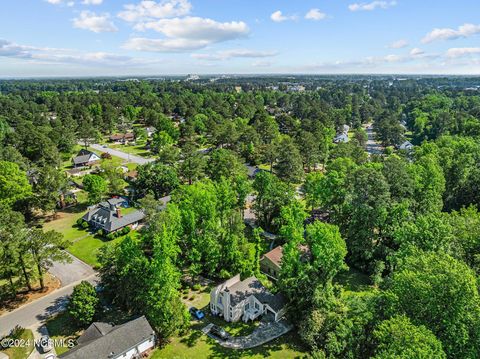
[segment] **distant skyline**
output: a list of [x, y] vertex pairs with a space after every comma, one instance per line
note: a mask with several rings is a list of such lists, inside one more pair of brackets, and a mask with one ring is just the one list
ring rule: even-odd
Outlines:
[[156, 76], [188, 74], [393, 74], [451, 74], [480, 75], [480, 3], [476, 0], [384, 0], [365, 1], [323, 0], [166, 0], [160, 1], [110, 0], [2, 0], [0, 7], [0, 77]]

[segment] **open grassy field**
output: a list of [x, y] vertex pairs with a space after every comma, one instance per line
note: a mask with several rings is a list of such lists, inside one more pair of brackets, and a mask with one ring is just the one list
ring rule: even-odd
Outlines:
[[72, 207], [60, 212], [58, 212], [56, 218], [49, 221], [44, 222], [43, 226], [45, 230], [54, 230], [63, 234], [65, 239], [71, 240], [73, 242], [89, 235], [89, 234], [86, 230], [76, 227], [76, 221], [84, 215], [88, 205], [80, 203], [76, 206]]
[[7, 354], [10, 359], [27, 359], [30, 354], [33, 350], [34, 347], [33, 338], [34, 340], [33, 333], [30, 329], [25, 329], [19, 338], [14, 338], [20, 340], [21, 345], [17, 346], [13, 346], [7, 349], [1, 351], [1, 352]]

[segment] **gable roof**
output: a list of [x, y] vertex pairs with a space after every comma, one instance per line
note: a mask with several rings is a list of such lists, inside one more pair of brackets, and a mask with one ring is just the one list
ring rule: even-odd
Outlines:
[[[103, 334], [98, 328], [98, 323], [94, 323], [87, 329], [86, 333], [94, 332], [99, 336], [90, 340], [81, 340], [83, 334], [79, 339], [79, 344], [75, 347], [60, 356], [60, 358], [79, 359], [91, 358], [102, 359], [106, 359], [114, 357], [119, 357], [124, 353], [141, 343], [154, 337], [154, 332], [144, 315], [138, 318], [121, 325], [115, 326]], [[102, 323], [101, 329], [107, 329], [108, 324]], [[95, 326], [90, 332], [90, 328], [95, 325]]]
[[79, 344], [83, 344], [92, 340], [96, 339], [105, 335], [113, 329], [113, 327], [111, 324], [100, 322], [94, 322], [89, 326], [81, 336], [77, 339], [77, 343]]
[[95, 153], [85, 149], [81, 149], [77, 155], [77, 156], [73, 158], [73, 163], [77, 165], [78, 164], [89, 163], [87, 162], [98, 160], [101, 158], [96, 154]]
[[269, 305], [273, 310], [277, 311], [283, 308], [286, 304], [286, 300], [282, 293], [273, 294], [268, 291], [256, 277], [252, 276], [242, 281], [238, 281], [234, 283], [229, 287], [228, 286], [225, 290], [230, 292], [230, 300], [231, 306], [235, 306], [241, 302], [245, 299], [252, 295], [256, 297], [261, 303]]
[[90, 208], [88, 212], [81, 218], [88, 222], [92, 222], [106, 231], [109, 232], [115, 231], [131, 224], [141, 221], [145, 216], [144, 212], [137, 210], [119, 217], [115, 205], [125, 200], [122, 199], [111, 199], [106, 202], [102, 202], [95, 206]]
[[[262, 256], [261, 260], [265, 258], [269, 260], [279, 268], [281, 267], [281, 262], [283, 255], [283, 247], [281, 246], [277, 246], [277, 247], [268, 252]], [[310, 250], [308, 246], [300, 244], [298, 248], [300, 249], [301, 255], [302, 260], [303, 260], [307, 259], [310, 254]]]

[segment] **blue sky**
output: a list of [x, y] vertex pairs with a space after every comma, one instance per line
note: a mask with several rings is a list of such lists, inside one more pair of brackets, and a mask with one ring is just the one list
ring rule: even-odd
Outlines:
[[375, 73], [438, 74], [480, 74], [480, 4], [478, 0], [347, 0], [166, 0], [152, 1], [130, 0], [2, 0], [0, 7], [0, 77], [35, 76], [76, 76], [147, 75], [233, 73]]

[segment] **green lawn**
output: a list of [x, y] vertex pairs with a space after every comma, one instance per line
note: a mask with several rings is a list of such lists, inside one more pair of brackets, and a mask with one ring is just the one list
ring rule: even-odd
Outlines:
[[203, 310], [206, 314], [206, 318], [200, 322], [192, 320], [190, 330], [187, 334], [181, 337], [175, 337], [163, 348], [156, 349], [150, 359], [168, 359], [173, 358], [177, 359], [202, 358], [263, 358], [267, 357], [272, 358], [299, 358], [305, 356], [308, 352], [300, 345], [298, 337], [293, 333], [290, 333], [260, 347], [242, 351], [225, 348], [221, 346], [213, 339], [203, 334], [200, 330], [209, 323], [213, 323], [223, 327], [228, 332], [232, 335], [247, 335], [251, 333], [259, 323], [257, 322], [247, 324], [242, 322], [230, 323], [226, 322], [220, 318], [209, 315], [209, 298], [210, 288], [205, 287], [198, 291], [186, 290], [182, 292], [182, 301], [188, 306], [194, 306]]
[[[96, 236], [91, 235], [78, 241], [77, 241], [71, 246], [66, 249], [76, 257], [80, 259], [90, 265], [94, 267], [98, 267], [99, 265], [97, 258], [98, 250], [104, 245], [110, 245], [118, 243], [122, 241], [126, 236], [121, 236], [109, 241], [103, 238]], [[132, 232], [126, 235], [135, 236], [136, 232]]]
[[[73, 344], [80, 334], [80, 330], [75, 326], [71, 317], [67, 312], [62, 312], [57, 315], [48, 319], [46, 326], [48, 330], [50, 336], [55, 342], [55, 348], [57, 355], [60, 355], [68, 350], [71, 342]], [[61, 341], [59, 340], [63, 340], [64, 345], [58, 345]]]
[[369, 291], [373, 289], [371, 280], [369, 276], [354, 268], [351, 268], [347, 271], [339, 274], [334, 280], [334, 282], [338, 283], [344, 286], [345, 292], [360, 292]]
[[10, 359], [27, 359], [30, 354], [33, 350], [34, 347], [33, 338], [34, 340], [33, 333], [30, 329], [25, 329], [19, 338], [11, 338], [14, 339], [19, 339], [23, 345], [17, 346], [13, 346], [5, 350], [2, 350], [2, 352], [8, 355]]
[[81, 204], [69, 208], [63, 211], [57, 213], [57, 218], [53, 220], [44, 223], [44, 229], [48, 231], [49, 230], [54, 230], [59, 232], [63, 234], [65, 239], [75, 241], [79, 239], [88, 235], [88, 233], [86, 230], [76, 227], [76, 221], [84, 215], [87, 208], [86, 204]]
[[138, 156], [149, 158], [153, 156], [151, 152], [149, 150], [145, 149], [145, 143], [141, 143], [141, 144], [132, 145], [112, 144], [107, 144], [108, 147], [114, 149], [127, 153]]

